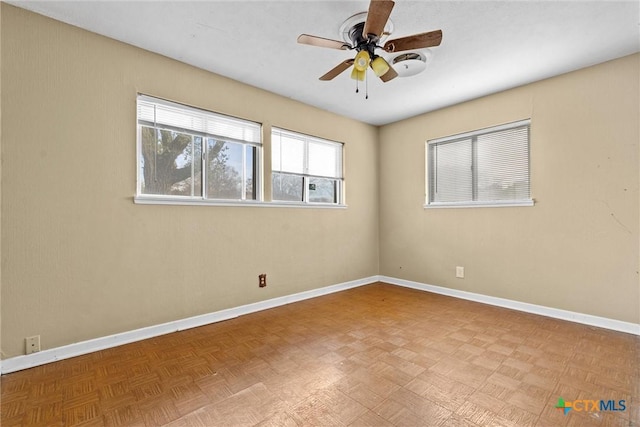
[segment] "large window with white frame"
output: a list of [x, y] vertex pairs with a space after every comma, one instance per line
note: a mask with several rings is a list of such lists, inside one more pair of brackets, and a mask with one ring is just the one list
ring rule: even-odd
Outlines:
[[282, 129], [273, 128], [271, 133], [272, 167], [272, 201], [304, 204], [329, 204], [338, 205], [343, 203], [343, 144]]
[[137, 194], [139, 198], [163, 198], [200, 201], [254, 201], [260, 199], [260, 188], [261, 124], [227, 116], [139, 94], [137, 102], [138, 136], [138, 185]]
[[530, 193], [530, 119], [428, 141], [427, 146], [427, 180], [428, 186], [427, 207], [457, 207], [518, 205], [525, 206], [533, 205]]

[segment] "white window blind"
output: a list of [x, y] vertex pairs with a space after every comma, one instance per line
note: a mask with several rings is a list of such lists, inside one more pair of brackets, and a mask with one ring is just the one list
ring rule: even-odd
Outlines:
[[272, 128], [272, 171], [286, 172], [326, 178], [342, 178], [342, 144], [280, 129]]
[[141, 95], [138, 98], [138, 121], [154, 126], [159, 125], [194, 131], [213, 136], [257, 144], [261, 143], [260, 134], [261, 124], [210, 112]]
[[293, 173], [298, 174], [305, 174], [305, 143], [304, 139], [297, 137], [275, 130], [272, 133], [272, 171]]
[[527, 120], [428, 141], [428, 206], [461, 206], [514, 204], [519, 205], [531, 205], [530, 190], [529, 147], [530, 121]]

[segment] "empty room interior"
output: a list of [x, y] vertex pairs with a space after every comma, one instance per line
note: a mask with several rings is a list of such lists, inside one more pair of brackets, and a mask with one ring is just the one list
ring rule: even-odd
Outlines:
[[359, 1], [67, 2], [0, 2], [0, 303], [0, 425], [87, 426], [640, 426], [640, 4], [636, 1]]

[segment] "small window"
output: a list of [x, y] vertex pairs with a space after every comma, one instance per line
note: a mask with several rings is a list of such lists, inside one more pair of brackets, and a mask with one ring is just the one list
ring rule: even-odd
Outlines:
[[341, 204], [343, 183], [342, 170], [342, 158], [343, 144], [279, 129], [273, 127], [272, 132], [272, 201], [307, 203]]
[[258, 167], [261, 147], [260, 138], [260, 124], [217, 114], [146, 96], [140, 95], [137, 102], [138, 118], [138, 196], [153, 196], [172, 197], [178, 199], [240, 201], [259, 199], [258, 183], [259, 173]]
[[527, 120], [433, 140], [427, 142], [427, 153], [428, 207], [449, 206], [465, 206], [533, 205], [530, 193], [529, 147], [530, 121]]

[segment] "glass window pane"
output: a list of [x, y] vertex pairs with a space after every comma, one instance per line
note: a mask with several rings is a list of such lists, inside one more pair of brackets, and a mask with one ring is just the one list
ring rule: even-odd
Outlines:
[[301, 202], [303, 199], [303, 177], [301, 176], [285, 174], [274, 172], [272, 175], [272, 199], [280, 201], [292, 201]]
[[242, 198], [243, 186], [243, 181], [242, 177], [243, 165], [242, 161], [243, 145], [219, 140], [211, 138], [207, 138], [207, 151], [206, 180], [207, 198], [218, 199], [233, 199], [238, 200]]
[[322, 203], [337, 203], [337, 180], [333, 179], [319, 178], [309, 178], [309, 202]]
[[332, 144], [309, 142], [308, 151], [308, 173], [312, 175], [328, 177], [341, 177], [338, 152], [339, 146], [336, 144]]
[[193, 160], [194, 167], [193, 184], [193, 196], [202, 197], [202, 155], [203, 143], [204, 139], [199, 136], [194, 136]]
[[142, 178], [141, 189], [141, 194], [200, 196], [201, 189], [197, 183], [201, 175], [201, 165], [199, 151], [199, 147], [194, 146], [194, 137], [186, 133], [141, 126], [141, 174]]
[[255, 181], [257, 177], [257, 165], [256, 160], [257, 152], [257, 148], [253, 146], [248, 145], [244, 147], [246, 152], [245, 154], [246, 164], [245, 166], [246, 170], [245, 195], [246, 200], [257, 200], [257, 190], [256, 186]]
[[469, 201], [473, 200], [472, 146], [471, 139], [466, 139], [449, 143], [443, 143], [431, 146], [430, 179], [431, 198], [433, 202], [448, 202]]

